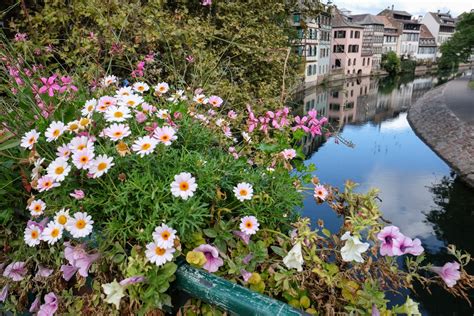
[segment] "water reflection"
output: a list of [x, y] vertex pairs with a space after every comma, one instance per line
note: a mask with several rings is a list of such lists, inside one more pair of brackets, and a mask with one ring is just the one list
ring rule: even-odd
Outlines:
[[[385, 218], [401, 228], [402, 232], [414, 238], [419, 237], [435, 263], [445, 262], [444, 246], [450, 243], [457, 244], [469, 251], [474, 252], [471, 235], [468, 230], [474, 223], [471, 215], [474, 209], [473, 190], [466, 188], [461, 191], [459, 182], [451, 174], [450, 168], [415, 135], [407, 121], [407, 109], [426, 92], [438, 83], [434, 77], [406, 78], [362, 79], [347, 82], [343, 82], [327, 87], [319, 87], [299, 93], [297, 101], [299, 105], [295, 112], [302, 115], [311, 109], [316, 109], [319, 114], [326, 116], [342, 138], [349, 140], [354, 144], [354, 148], [335, 143], [334, 138], [305, 138], [304, 143], [304, 151], [308, 158], [307, 163], [313, 162], [318, 169], [315, 173], [323, 182], [342, 187], [347, 179], [360, 183], [359, 190], [365, 191], [372, 187], [380, 188], [381, 206]], [[342, 222], [327, 205], [315, 205], [310, 196], [305, 202], [304, 215], [316, 220], [322, 218], [329, 230], [338, 231]], [[435, 299], [426, 296], [419, 298], [425, 312], [434, 315], [452, 315], [452, 313], [436, 313], [436, 304], [441, 302], [453, 311], [458, 310], [457, 315], [464, 315], [469, 308], [465, 303], [440, 296]]]

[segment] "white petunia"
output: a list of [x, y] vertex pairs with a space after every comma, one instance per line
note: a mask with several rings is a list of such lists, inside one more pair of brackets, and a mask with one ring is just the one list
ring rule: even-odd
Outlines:
[[83, 170], [89, 169], [93, 160], [94, 156], [94, 152], [91, 150], [87, 148], [80, 150], [73, 153], [72, 158], [73, 164], [79, 169], [85, 169]]
[[148, 136], [144, 136], [136, 140], [132, 146], [132, 150], [142, 157], [151, 153], [152, 153], [156, 146], [158, 142], [157, 140]]
[[58, 224], [53, 221], [50, 221], [47, 226], [42, 232], [41, 236], [41, 240], [48, 242], [48, 244], [55, 244], [58, 240], [62, 238], [63, 230], [63, 226]]
[[66, 127], [63, 122], [59, 121], [53, 121], [47, 129], [45, 133], [46, 138], [47, 137], [46, 141], [48, 142], [52, 142], [53, 140], [57, 140], [64, 132], [66, 129]]
[[161, 226], [156, 227], [154, 232], [152, 236], [153, 236], [154, 241], [159, 247], [166, 248], [170, 248], [174, 246], [174, 240], [176, 237], [176, 230], [170, 227], [163, 223]]
[[126, 120], [127, 119], [132, 117], [130, 110], [127, 106], [112, 106], [107, 109], [105, 113], [104, 117], [107, 122], [122, 122]]
[[41, 238], [41, 231], [39, 227], [35, 225], [30, 225], [25, 229], [24, 236], [24, 240], [25, 242], [28, 246], [33, 247], [39, 244], [40, 244]]
[[99, 177], [106, 173], [114, 164], [113, 162], [113, 158], [105, 155], [98, 155], [91, 163], [91, 167], [89, 168], [89, 172], [92, 173], [92, 177], [95, 178]]
[[64, 180], [65, 178], [69, 173], [71, 169], [71, 168], [67, 162], [67, 158], [59, 157], [50, 163], [50, 164], [47, 168], [47, 175], [54, 179], [56, 182], [60, 182]]
[[144, 98], [138, 95], [132, 94], [133, 95], [125, 96], [121, 97], [119, 100], [119, 104], [122, 105], [130, 107], [136, 107], [142, 103], [144, 102]]
[[352, 236], [350, 232], [346, 232], [341, 238], [341, 240], [346, 240], [345, 244], [341, 250], [342, 259], [347, 262], [355, 261], [360, 263], [364, 262], [364, 258], [360, 255], [370, 247], [369, 243], [365, 243], [361, 242], [357, 236]]
[[171, 145], [172, 142], [177, 139], [176, 132], [172, 127], [165, 126], [163, 127], [159, 127], [154, 130], [154, 134], [153, 137], [157, 139], [160, 143], [162, 143], [167, 146]]
[[111, 140], [116, 141], [120, 140], [130, 135], [131, 133], [129, 126], [125, 124], [119, 124], [115, 123], [104, 129], [104, 135], [110, 138]]
[[33, 217], [35, 217], [43, 214], [44, 210], [45, 210], [46, 206], [45, 202], [40, 199], [36, 200], [33, 200], [27, 207]]
[[21, 139], [21, 141], [20, 146], [31, 150], [34, 144], [37, 143], [40, 133], [33, 129], [25, 134]]
[[302, 255], [302, 251], [301, 242], [297, 242], [293, 247], [283, 259], [283, 262], [287, 268], [291, 269], [295, 269], [300, 272], [304, 270], [303, 269], [304, 260]]
[[259, 229], [259, 224], [257, 218], [253, 216], [246, 216], [241, 219], [241, 222], [239, 226], [239, 227], [242, 232], [248, 235], [252, 235], [256, 233]]
[[91, 100], [87, 100], [82, 110], [81, 111], [82, 116], [90, 116], [94, 111], [97, 105], [97, 100], [95, 99], [89, 99]]
[[253, 189], [252, 185], [248, 183], [242, 182], [243, 183], [239, 183], [236, 187], [234, 187], [233, 191], [237, 199], [242, 202], [245, 200], [251, 200], [253, 196]]
[[105, 301], [110, 304], [114, 304], [116, 306], [117, 310], [120, 308], [120, 304], [121, 298], [125, 295], [124, 291], [124, 287], [122, 287], [114, 278], [114, 281], [110, 283], [104, 284], [102, 284], [102, 287], [106, 296]]
[[92, 217], [85, 212], [76, 212], [69, 220], [66, 226], [66, 228], [71, 234], [74, 238], [79, 238], [84, 237], [88, 235], [92, 232], [94, 220], [93, 222]]
[[54, 222], [64, 227], [66, 227], [67, 224], [70, 218], [69, 211], [69, 210], [62, 209], [56, 213], [54, 217]]
[[169, 90], [169, 86], [166, 82], [162, 82], [158, 84], [154, 87], [155, 91], [155, 94], [159, 96], [163, 94], [168, 92]]
[[197, 184], [196, 184], [195, 179], [191, 174], [186, 172], [182, 172], [181, 174], [175, 175], [174, 180], [171, 184], [171, 191], [172, 195], [176, 197], [180, 197], [185, 200], [193, 196], [197, 188]]
[[155, 263], [158, 267], [168, 262], [173, 260], [173, 253], [176, 252], [174, 248], [160, 248], [156, 242], [153, 242], [146, 245], [147, 250], [145, 252], [147, 258], [151, 263]]
[[143, 82], [137, 82], [133, 84], [133, 89], [138, 92], [141, 93], [145, 92], [149, 90], [149, 85]]

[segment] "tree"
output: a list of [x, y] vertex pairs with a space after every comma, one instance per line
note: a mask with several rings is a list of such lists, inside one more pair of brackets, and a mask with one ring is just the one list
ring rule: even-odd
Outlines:
[[382, 60], [381, 65], [382, 63], [382, 68], [386, 71], [391, 75], [395, 75], [399, 73], [400, 71], [400, 60], [396, 53], [392, 51], [382, 55]]

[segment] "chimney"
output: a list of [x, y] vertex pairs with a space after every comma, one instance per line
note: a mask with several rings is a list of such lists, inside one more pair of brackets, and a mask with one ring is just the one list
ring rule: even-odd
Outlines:
[[394, 9], [394, 5], [392, 3], [391, 10], [393, 14]]
[[438, 15], [440, 12], [439, 8], [437, 11]]

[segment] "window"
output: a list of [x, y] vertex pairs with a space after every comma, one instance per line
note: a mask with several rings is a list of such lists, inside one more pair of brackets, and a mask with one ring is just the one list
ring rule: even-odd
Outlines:
[[298, 39], [303, 39], [304, 35], [304, 30], [302, 29], [297, 29], [297, 35]]
[[353, 97], [354, 91], [355, 90], [351, 90], [350, 96]]
[[303, 56], [303, 46], [297, 46], [295, 49], [296, 53], [300, 56]]
[[335, 31], [334, 34], [334, 38], [345, 38], [346, 36], [346, 31]]
[[355, 31], [355, 36], [353, 37], [357, 38], [360, 38], [360, 31]]
[[329, 109], [333, 111], [339, 111], [340, 109], [340, 104], [335, 103], [331, 103], [329, 106]]
[[300, 15], [298, 14], [293, 14], [293, 22], [296, 23], [300, 22]]
[[335, 62], [335, 68], [340, 68], [341, 66], [341, 59], [336, 59]]
[[338, 98], [339, 96], [339, 91], [335, 90], [333, 90], [332, 93], [331, 92], [333, 98]]
[[365, 58], [363, 58], [363, 61], [362, 66], [365, 66]]
[[351, 66], [351, 59], [348, 59], [348, 66]]
[[349, 53], [357, 53], [359, 50], [359, 45], [349, 45], [348, 50]]
[[312, 67], [313, 66], [309, 65], [307, 71], [307, 75], [310, 76], [312, 75]]
[[367, 58], [367, 66], [370, 66], [370, 58]]
[[333, 52], [336, 53], [344, 53], [344, 45], [334, 45], [333, 48]]
[[356, 66], [356, 58], [354, 58], [353, 61], [353, 65]]
[[350, 32], [350, 38], [353, 38], [353, 34], [354, 36], [353, 32], [354, 33], [352, 29]]
[[350, 74], [350, 70], [347, 70], [347, 74]]

